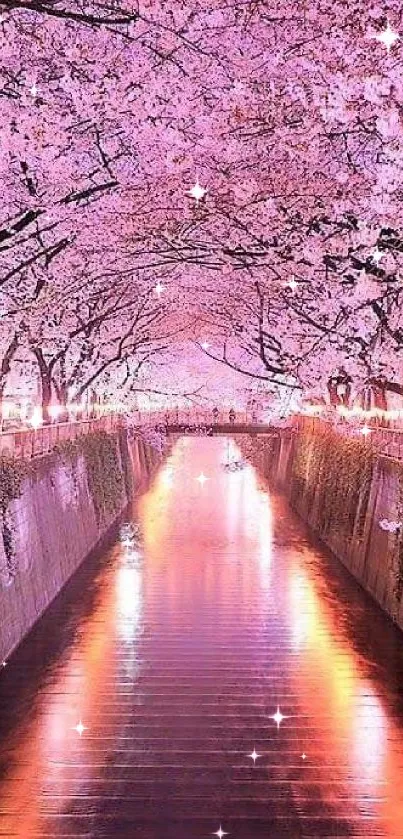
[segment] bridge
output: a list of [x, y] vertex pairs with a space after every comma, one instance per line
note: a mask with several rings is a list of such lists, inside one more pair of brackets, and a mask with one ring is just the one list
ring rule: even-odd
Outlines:
[[[103, 412], [95, 417], [78, 416], [66, 422], [60, 422], [55, 419], [52, 423], [33, 427], [28, 423], [9, 428], [4, 426], [0, 434], [0, 454], [17, 458], [32, 459], [52, 452], [54, 448], [69, 440], [73, 441], [80, 436], [92, 434], [97, 431], [113, 433], [124, 427], [130, 426], [135, 433], [141, 433], [146, 429], [153, 429], [162, 434], [193, 436], [239, 436], [247, 434], [253, 436], [279, 434], [283, 426], [257, 420], [254, 415], [248, 412], [236, 412], [234, 422], [229, 422], [228, 411], [221, 411], [217, 416], [213, 416], [211, 411], [194, 410], [185, 411], [132, 411], [125, 413], [118, 411]], [[395, 423], [381, 424], [371, 419], [360, 424], [343, 421], [336, 415], [324, 417], [306, 415], [296, 415], [289, 419], [289, 425], [295, 430], [302, 427], [309, 428], [313, 433], [317, 429], [332, 425], [348, 438], [363, 434], [373, 448], [380, 453], [399, 460], [403, 459], [403, 429]]]
[[109, 433], [117, 432], [122, 427], [131, 426], [134, 432], [152, 428], [164, 434], [205, 436], [253, 434], [251, 435], [273, 432], [273, 428], [266, 423], [258, 423], [246, 412], [236, 414], [234, 423], [226, 422], [228, 414], [223, 412], [217, 417], [213, 418], [211, 412], [194, 411], [148, 412], [131, 411], [126, 414], [119, 412], [104, 413], [97, 417], [72, 419], [67, 422], [60, 422], [56, 420], [49, 424], [43, 424], [33, 427], [27, 424], [3, 430], [0, 434], [0, 454], [18, 458], [30, 459], [49, 454], [56, 447], [69, 440], [74, 441], [79, 436], [91, 434], [98, 431]]
[[170, 423], [165, 426], [167, 432], [172, 434], [199, 435], [203, 435], [208, 434], [209, 436], [222, 435], [256, 434], [261, 433], [266, 433], [271, 430], [271, 426], [261, 424], [231, 423], [213, 423], [208, 424], [188, 423]]

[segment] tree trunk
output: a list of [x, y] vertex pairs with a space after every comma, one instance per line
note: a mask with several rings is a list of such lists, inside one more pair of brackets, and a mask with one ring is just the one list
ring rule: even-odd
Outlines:
[[7, 379], [11, 369], [11, 363], [18, 347], [18, 338], [15, 333], [3, 356], [0, 366], [0, 422], [2, 417], [4, 393], [7, 382]]
[[38, 364], [41, 386], [41, 393], [42, 413], [43, 423], [48, 425], [51, 421], [51, 418], [49, 410], [52, 397], [52, 384], [51, 373], [48, 364], [47, 364], [42, 351], [40, 347], [34, 347], [33, 352]]

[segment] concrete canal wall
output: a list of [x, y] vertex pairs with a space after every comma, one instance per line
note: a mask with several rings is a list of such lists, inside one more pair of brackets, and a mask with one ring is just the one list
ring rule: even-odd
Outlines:
[[126, 430], [115, 434], [95, 434], [69, 445], [47, 457], [36, 459], [34, 465], [15, 461], [8, 465], [3, 463], [0, 475], [0, 493], [2, 532], [0, 536], [0, 664], [10, 654], [82, 562], [104, 537], [132, 498], [147, 481], [161, 459], [161, 455], [139, 438], [130, 438]]
[[260, 445], [260, 462], [262, 470], [288, 497], [292, 506], [389, 615], [403, 628], [403, 526], [394, 531], [383, 528], [380, 523], [403, 521], [403, 462], [379, 455], [368, 439], [348, 437], [318, 421], [310, 427], [308, 423], [296, 431], [285, 431]]

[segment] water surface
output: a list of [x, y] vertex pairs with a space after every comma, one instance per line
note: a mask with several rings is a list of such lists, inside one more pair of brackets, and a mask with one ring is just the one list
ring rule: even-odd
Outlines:
[[[93, 837], [155, 839], [203, 839], [221, 829], [234, 839], [267, 839], [271, 837], [403, 837], [403, 637], [343, 568], [316, 543], [283, 501], [261, 484], [252, 466], [231, 474], [223, 469], [229, 451], [225, 438], [182, 438], [146, 493], [132, 511], [142, 534], [86, 562], [0, 673], [0, 835], [10, 837]], [[209, 478], [203, 485], [196, 480], [201, 471]], [[80, 735], [75, 727], [81, 722], [85, 728]]]

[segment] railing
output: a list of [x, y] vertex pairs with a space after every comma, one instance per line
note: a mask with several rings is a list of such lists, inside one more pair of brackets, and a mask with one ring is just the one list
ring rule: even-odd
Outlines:
[[[146, 412], [142, 413], [137, 411], [132, 413], [140, 425], [145, 423], [158, 424], [169, 426], [186, 426], [193, 427], [198, 426], [227, 425], [230, 423], [229, 410], [221, 410], [215, 415], [212, 410], [202, 410], [197, 408], [193, 410], [176, 410], [156, 412]], [[243, 411], [235, 411], [234, 423], [238, 425], [245, 425], [258, 424], [259, 420], [249, 412]]]
[[333, 427], [341, 434], [351, 437], [359, 438], [361, 437], [367, 440], [368, 444], [373, 446], [380, 454], [397, 459], [403, 459], [403, 430], [397, 430], [396, 428], [373, 424], [356, 424], [348, 421], [338, 419], [337, 423], [330, 418], [307, 416], [298, 416], [295, 420], [295, 425], [301, 428], [303, 427], [309, 429], [313, 432], [321, 427]]
[[109, 433], [115, 430], [119, 424], [119, 417], [115, 414], [111, 414], [95, 419], [78, 421], [74, 422], [57, 423], [42, 426], [36, 429], [24, 428], [11, 431], [6, 431], [0, 434], [0, 455], [6, 455], [12, 457], [29, 459], [42, 456], [51, 452], [58, 445], [67, 441], [72, 441], [80, 436], [102, 430]]
[[[102, 430], [110, 433], [118, 428], [125, 421], [122, 415], [117, 413], [111, 413], [95, 419], [60, 422], [55, 421], [48, 425], [43, 425], [38, 428], [26, 427], [3, 430], [0, 434], [0, 453], [11, 457], [28, 459], [43, 456], [53, 451], [56, 446], [68, 440], [74, 441], [77, 437], [97, 431]], [[212, 411], [203, 411], [199, 410], [187, 411], [174, 410], [169, 412], [144, 412], [134, 411], [130, 413], [130, 425], [135, 428], [147, 427], [189, 427], [190, 429], [205, 426], [220, 425], [229, 426], [229, 411], [220, 411], [217, 415], [213, 415]], [[245, 412], [235, 412], [235, 426], [250, 426], [257, 423], [255, 417]]]
[[[58, 445], [69, 440], [73, 441], [80, 436], [102, 430], [110, 433], [117, 430], [125, 420], [120, 413], [110, 413], [96, 419], [81, 420], [66, 422], [56, 422], [36, 428], [23, 428], [0, 432], [0, 455], [29, 459], [43, 456], [49, 453]], [[130, 425], [135, 428], [156, 427], [196, 430], [201, 427], [222, 427], [225, 432], [230, 433], [232, 429], [271, 431], [275, 433], [279, 429], [258, 421], [254, 415], [248, 412], [235, 412], [234, 423], [230, 423], [229, 411], [219, 411], [216, 415], [211, 411], [195, 410], [186, 411], [130, 412]], [[327, 417], [304, 416], [298, 415], [293, 418], [293, 429], [304, 427], [314, 431], [322, 426], [334, 426], [342, 435], [359, 437], [365, 431], [365, 439], [382, 454], [403, 460], [403, 431], [378, 425], [365, 426], [348, 421]]]

